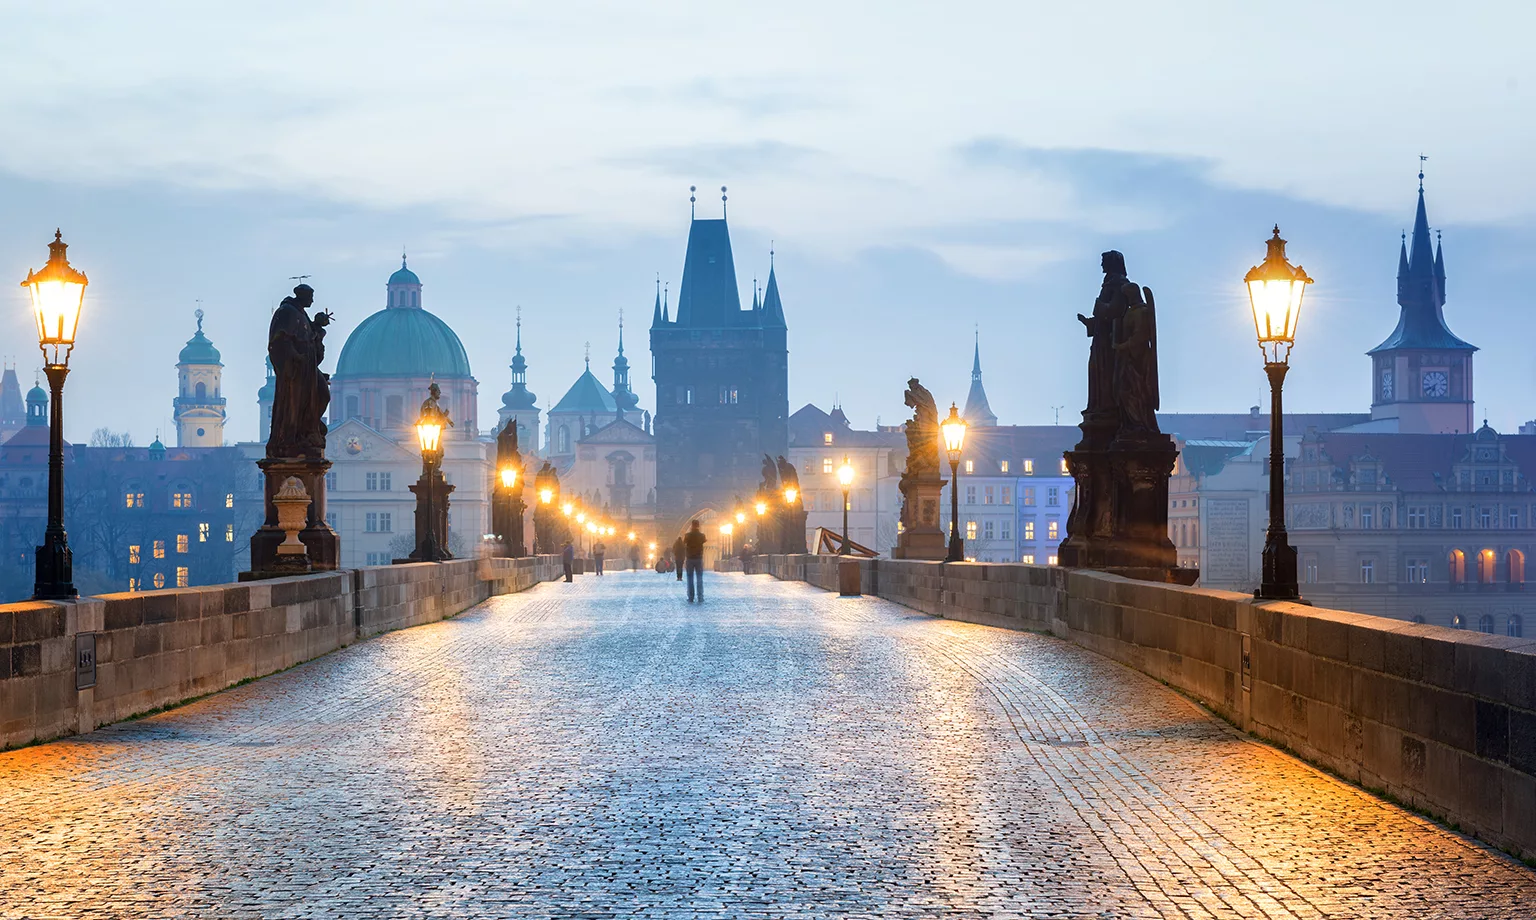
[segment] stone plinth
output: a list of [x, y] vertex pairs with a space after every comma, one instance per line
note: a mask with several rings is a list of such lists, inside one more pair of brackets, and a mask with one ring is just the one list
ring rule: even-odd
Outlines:
[[802, 501], [798, 501], [793, 505], [782, 509], [779, 515], [781, 551], [786, 554], [802, 554], [807, 552], [806, 533], [807, 514]]
[[294, 572], [279, 565], [278, 548], [287, 538], [279, 523], [279, 514], [274, 499], [288, 477], [298, 478], [311, 499], [299, 540], [305, 545], [310, 571], [334, 571], [339, 565], [339, 540], [337, 535], [325, 522], [325, 473], [332, 464], [326, 460], [292, 459], [268, 459], [256, 461], [264, 476], [264, 522], [251, 538], [251, 570], [238, 575], [241, 581], [290, 575]]
[[941, 492], [946, 480], [935, 477], [930, 479], [909, 480], [903, 484], [902, 530], [892, 551], [892, 558], [922, 560], [944, 560], [947, 554], [946, 536], [940, 524]]
[[1155, 435], [1130, 446], [1117, 441], [1106, 449], [1079, 447], [1064, 454], [1075, 483], [1075, 498], [1067, 523], [1067, 537], [1058, 550], [1060, 565], [1071, 568], [1154, 570], [1176, 569], [1176, 550], [1168, 536], [1168, 483], [1178, 452], [1168, 435]]

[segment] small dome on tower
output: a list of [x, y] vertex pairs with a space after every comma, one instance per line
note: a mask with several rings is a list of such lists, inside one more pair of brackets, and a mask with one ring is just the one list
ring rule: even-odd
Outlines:
[[202, 328], [204, 313], [199, 308], [196, 312], [197, 328], [194, 335], [180, 352], [178, 358], [178, 364], [197, 365], [217, 365], [222, 366], [220, 353], [205, 335]]
[[402, 267], [391, 275], [388, 280], [388, 285], [420, 285], [421, 283], [417, 275], [407, 267], [405, 255], [402, 255]]

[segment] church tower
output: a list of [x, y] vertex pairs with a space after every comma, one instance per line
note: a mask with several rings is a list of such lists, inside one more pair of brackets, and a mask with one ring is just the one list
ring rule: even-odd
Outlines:
[[751, 309], [742, 309], [725, 214], [719, 219], [692, 219], [675, 319], [670, 319], [666, 305], [652, 318], [651, 345], [656, 392], [657, 490], [658, 514], [664, 529], [707, 507], [727, 510], [738, 496], [750, 496], [757, 487], [764, 457], [788, 454], [787, 330], [772, 259], [765, 297]]
[[1368, 352], [1373, 362], [1372, 420], [1395, 420], [1398, 433], [1471, 433], [1474, 428], [1473, 357], [1476, 347], [1460, 339], [1447, 328], [1443, 313], [1447, 290], [1442, 248], [1432, 247], [1427, 218], [1421, 169], [1419, 176], [1418, 202], [1411, 240], [1404, 238], [1400, 250], [1397, 299], [1401, 313], [1396, 328], [1384, 342]]
[[223, 447], [223, 431], [226, 418], [225, 401], [221, 394], [222, 364], [220, 354], [203, 332], [204, 311], [199, 308], [195, 313], [197, 324], [196, 332], [179, 354], [178, 365], [179, 395], [173, 402], [173, 415], [177, 429], [177, 447]]
[[621, 312], [619, 323], [618, 346], [617, 354], [613, 367], [613, 383], [612, 394], [616, 407], [616, 420], [624, 420], [627, 412], [633, 412], [638, 404], [639, 398], [631, 389], [629, 378], [629, 363], [624, 354], [623, 339], [623, 321]]
[[504, 428], [509, 419], [516, 419], [520, 453], [529, 456], [542, 456], [539, 449], [540, 413], [536, 403], [536, 394], [527, 388], [527, 363], [521, 351], [521, 309], [517, 310], [515, 352], [510, 367], [512, 374], [511, 388], [502, 396], [502, 405], [498, 412], [498, 428]]
[[974, 427], [994, 427], [997, 423], [997, 417], [990, 409], [982, 381], [982, 373], [979, 358], [979, 328], [976, 335], [971, 382], [966, 405], [962, 413], [968, 424]]

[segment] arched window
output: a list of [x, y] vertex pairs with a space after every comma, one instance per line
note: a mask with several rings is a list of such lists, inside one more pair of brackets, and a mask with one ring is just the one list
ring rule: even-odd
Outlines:
[[1523, 621], [1521, 615], [1510, 615], [1507, 621], [1506, 634], [1511, 637], [1523, 637]]
[[1496, 555], [1492, 549], [1484, 549], [1478, 553], [1478, 579], [1481, 584], [1493, 584], [1496, 565]]
[[1494, 618], [1490, 614], [1485, 614], [1479, 617], [1478, 626], [1479, 631], [1486, 634], [1493, 634], [1494, 630]]
[[419, 292], [412, 291], [410, 296], [411, 298], [411, 307], [420, 307], [419, 298]]
[[1512, 549], [1507, 552], [1507, 580], [1510, 585], [1522, 585], [1525, 580], [1525, 557], [1523, 551]]
[[1455, 585], [1464, 584], [1466, 576], [1465, 567], [1465, 554], [1459, 549], [1453, 549], [1448, 556], [1449, 580], [1450, 584]]
[[199, 401], [205, 401], [207, 397], [207, 387], [205, 382], [200, 382], [195, 385], [195, 398]]
[[570, 437], [568, 425], [561, 425], [557, 432], [557, 444], [556, 453], [562, 454], [570, 452]]

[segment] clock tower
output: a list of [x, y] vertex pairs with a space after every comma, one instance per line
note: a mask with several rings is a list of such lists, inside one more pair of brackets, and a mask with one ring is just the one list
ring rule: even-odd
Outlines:
[[1391, 336], [1369, 352], [1373, 362], [1372, 420], [1395, 420], [1398, 433], [1471, 433], [1474, 428], [1473, 355], [1477, 348], [1459, 338], [1448, 329], [1442, 312], [1445, 301], [1445, 274], [1442, 247], [1431, 245], [1421, 171], [1416, 214], [1411, 242], [1405, 237], [1401, 245], [1398, 273], [1399, 321]]

